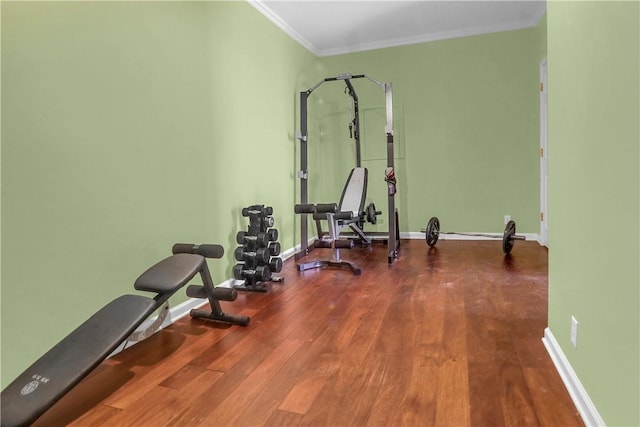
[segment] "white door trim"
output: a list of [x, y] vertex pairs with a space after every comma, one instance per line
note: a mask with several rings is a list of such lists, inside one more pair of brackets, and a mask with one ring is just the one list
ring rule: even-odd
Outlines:
[[547, 102], [548, 97], [547, 78], [547, 59], [545, 58], [540, 63], [540, 160], [540, 243], [544, 246], [548, 246], [548, 106]]

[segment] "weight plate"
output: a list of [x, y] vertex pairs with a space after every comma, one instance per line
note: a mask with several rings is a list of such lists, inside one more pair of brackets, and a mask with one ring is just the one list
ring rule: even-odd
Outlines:
[[376, 209], [374, 203], [370, 203], [367, 207], [367, 212], [366, 210], [367, 217], [367, 221], [372, 224], [376, 224], [377, 222], [377, 218]]
[[426, 242], [429, 247], [433, 247], [437, 243], [439, 236], [440, 225], [438, 217], [431, 217], [427, 224], [426, 231]]
[[515, 239], [514, 237], [516, 233], [516, 224], [514, 220], [510, 220], [505, 227], [502, 244], [503, 251], [505, 254], [509, 254], [513, 247]]

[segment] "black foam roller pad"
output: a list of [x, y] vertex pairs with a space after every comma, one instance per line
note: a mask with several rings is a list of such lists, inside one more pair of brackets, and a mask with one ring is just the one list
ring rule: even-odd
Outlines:
[[341, 220], [349, 220], [353, 219], [353, 212], [349, 211], [338, 211], [340, 212], [336, 212], [335, 217], [336, 219]]
[[199, 245], [195, 253], [203, 256], [207, 258], [220, 259], [224, 254], [224, 249], [221, 245], [213, 244], [203, 244]]
[[234, 301], [237, 297], [237, 291], [234, 289], [222, 287], [216, 287], [213, 291], [213, 295], [214, 299], [224, 301]]
[[319, 213], [330, 213], [328, 212], [335, 213], [337, 210], [337, 204], [335, 203], [330, 203], [328, 204], [317, 204], [316, 207], [316, 211]]
[[176, 243], [172, 248], [172, 253], [175, 254], [182, 253], [197, 254], [209, 258], [217, 259], [221, 258], [224, 254], [224, 249], [221, 245], [213, 244], [206, 244], [196, 245], [189, 243]]
[[311, 204], [298, 204], [294, 206], [294, 211], [296, 214], [309, 213], [313, 213], [315, 205]]

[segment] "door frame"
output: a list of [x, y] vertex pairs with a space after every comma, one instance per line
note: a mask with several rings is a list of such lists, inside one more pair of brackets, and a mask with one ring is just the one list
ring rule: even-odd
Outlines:
[[549, 149], [548, 142], [548, 101], [547, 58], [544, 58], [540, 63], [539, 69], [540, 79], [540, 174], [540, 243], [544, 246], [548, 247], [548, 223], [549, 219], [548, 210], [548, 153]]

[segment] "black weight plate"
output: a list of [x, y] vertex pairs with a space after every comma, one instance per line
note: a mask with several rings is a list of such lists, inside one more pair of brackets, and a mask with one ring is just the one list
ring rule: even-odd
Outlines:
[[429, 247], [433, 247], [437, 243], [439, 236], [440, 225], [438, 217], [431, 217], [427, 224], [426, 231], [426, 242]]
[[516, 233], [516, 224], [514, 220], [510, 220], [505, 227], [502, 244], [503, 251], [505, 254], [509, 254], [513, 247], [515, 239], [514, 237]]
[[367, 207], [367, 211], [366, 213], [367, 217], [367, 221], [372, 224], [376, 224], [377, 222], [377, 218], [376, 209], [374, 203], [370, 203]]

